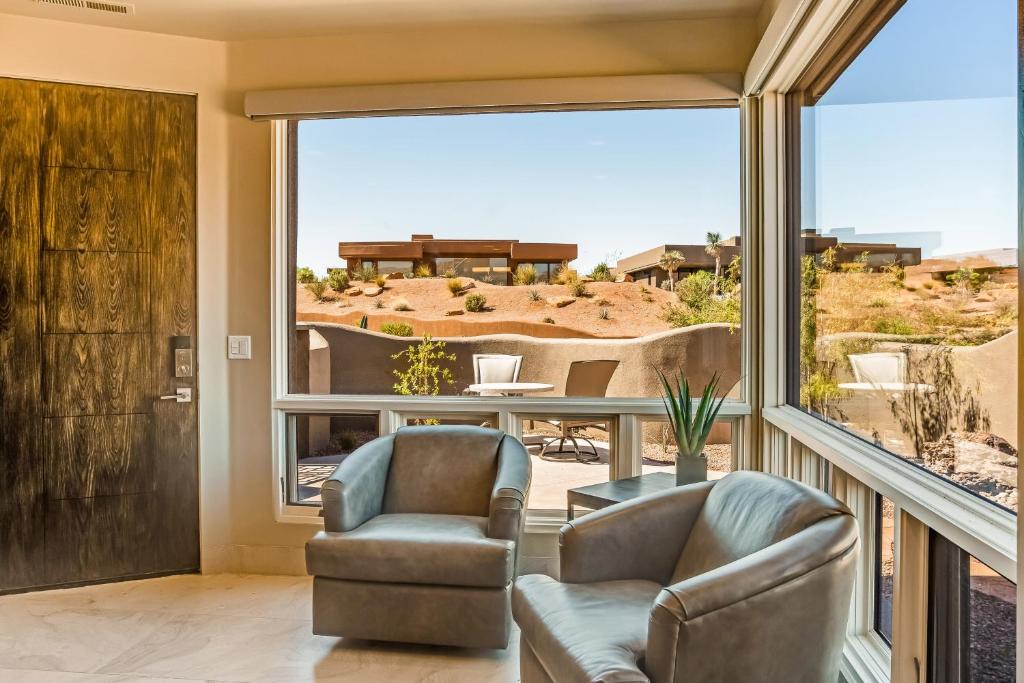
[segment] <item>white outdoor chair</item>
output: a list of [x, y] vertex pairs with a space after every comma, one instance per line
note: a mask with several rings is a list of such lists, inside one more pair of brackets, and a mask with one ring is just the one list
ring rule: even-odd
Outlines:
[[[497, 354], [473, 354], [474, 384], [493, 383], [513, 383], [518, 381], [523, 356], [519, 355]], [[488, 396], [500, 396], [501, 392], [483, 391], [479, 395]]]

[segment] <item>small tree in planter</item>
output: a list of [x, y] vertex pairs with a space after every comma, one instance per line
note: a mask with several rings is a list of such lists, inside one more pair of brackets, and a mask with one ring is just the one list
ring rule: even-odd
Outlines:
[[719, 376], [716, 372], [703, 390], [700, 400], [694, 409], [688, 381], [680, 368], [674, 389], [665, 375], [658, 371], [662, 386], [663, 400], [677, 447], [676, 478], [677, 485], [683, 485], [707, 480], [707, 461], [703, 454], [704, 447], [725, 398], [717, 396]]

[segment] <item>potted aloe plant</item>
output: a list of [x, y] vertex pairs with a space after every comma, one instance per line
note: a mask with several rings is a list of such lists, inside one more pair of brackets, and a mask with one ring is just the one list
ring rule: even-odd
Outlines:
[[696, 408], [694, 408], [688, 381], [680, 369], [674, 389], [664, 374], [658, 371], [662, 386], [663, 400], [677, 446], [676, 481], [678, 486], [707, 480], [707, 461], [702, 452], [725, 397], [717, 397], [719, 376], [716, 372], [704, 388]]

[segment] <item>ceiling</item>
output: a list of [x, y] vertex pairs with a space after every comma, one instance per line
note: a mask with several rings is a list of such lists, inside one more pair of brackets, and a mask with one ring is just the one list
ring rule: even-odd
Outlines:
[[332, 34], [349, 30], [429, 24], [534, 21], [571, 21], [578, 22], [656, 19], [690, 19], [727, 16], [754, 16], [765, 0], [134, 0], [135, 16], [123, 16], [100, 11], [43, 4], [28, 0], [0, 0], [0, 12], [59, 20], [221, 40], [231, 40]]

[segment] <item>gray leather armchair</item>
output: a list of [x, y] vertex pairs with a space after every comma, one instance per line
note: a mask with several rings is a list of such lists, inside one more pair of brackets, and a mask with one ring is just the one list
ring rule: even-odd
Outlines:
[[345, 459], [322, 487], [325, 530], [306, 543], [308, 573], [315, 575], [313, 595], [313, 630], [316, 634], [403, 642], [505, 649], [511, 630], [510, 597], [530, 480], [530, 459], [522, 443], [498, 430], [458, 426], [408, 427], [364, 445]]
[[734, 472], [720, 480], [678, 488], [603, 509], [564, 526], [561, 531], [560, 581], [534, 574], [517, 579], [513, 594], [513, 615], [521, 630], [521, 683], [609, 683], [707, 681], [836, 682], [853, 587], [858, 540], [856, 522], [847, 508], [830, 496], [794, 481], [756, 472]]

